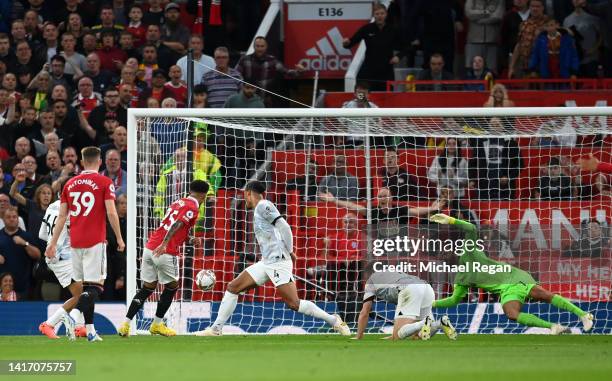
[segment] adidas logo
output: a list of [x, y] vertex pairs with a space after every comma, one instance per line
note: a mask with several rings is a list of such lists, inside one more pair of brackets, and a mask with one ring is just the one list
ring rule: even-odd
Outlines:
[[305, 67], [306, 70], [327, 70], [334, 71], [339, 70], [346, 71], [351, 63], [352, 57], [352, 52], [342, 46], [342, 42], [343, 38], [338, 28], [335, 27], [327, 31], [324, 37], [317, 41], [316, 45], [305, 52], [307, 57], [300, 60], [299, 64]]

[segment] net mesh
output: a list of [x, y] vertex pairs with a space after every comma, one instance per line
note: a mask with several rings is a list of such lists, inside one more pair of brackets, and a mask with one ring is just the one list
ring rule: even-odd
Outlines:
[[[212, 190], [193, 235], [199, 238], [197, 246], [187, 243], [180, 258], [180, 290], [167, 316], [169, 326], [188, 334], [208, 327], [214, 319], [228, 283], [249, 265], [257, 261], [260, 253], [253, 232], [252, 211], [247, 210], [241, 190], [250, 178], [266, 182], [266, 197], [276, 205], [292, 227], [297, 261], [293, 266], [299, 297], [313, 301], [327, 311], [340, 314], [350, 325], [354, 325], [360, 312], [367, 266], [372, 260], [372, 231], [380, 233], [381, 211], [388, 202], [392, 210], [399, 210], [395, 222], [417, 237], [439, 228], [428, 223], [428, 216], [439, 211], [470, 221], [479, 227], [489, 257], [527, 270], [542, 286], [577, 302], [580, 307], [596, 314], [598, 333], [611, 333], [612, 323], [608, 316], [612, 272], [610, 239], [612, 175], [581, 170], [576, 161], [591, 154], [605, 162], [612, 162], [612, 140], [609, 134], [610, 115], [594, 116], [587, 115], [539, 117], [535, 116], [469, 117], [326, 117], [324, 109], [318, 117], [240, 117], [228, 110], [226, 117], [138, 117], [130, 132], [137, 141], [136, 168], [136, 211], [137, 236], [128, 253], [128, 260], [136, 263], [137, 272], [148, 234], [158, 226], [168, 204], [187, 193], [188, 179], [203, 179], [210, 183]], [[223, 333], [324, 333], [330, 330], [326, 324], [287, 309], [270, 283], [240, 295], [238, 306]], [[505, 318], [497, 296], [474, 288], [457, 308], [434, 310], [435, 315], [448, 314], [461, 332], [523, 332], [525, 328]], [[579, 330], [579, 319], [544, 303], [527, 302], [522, 310]], [[368, 329], [376, 332], [390, 329], [396, 306], [377, 301]], [[453, 274], [417, 271], [417, 275], [431, 283], [438, 299], [452, 294]], [[200, 269], [212, 269], [218, 279], [213, 291], [199, 291], [193, 280]], [[139, 331], [145, 333], [154, 315], [158, 289], [135, 320]], [[418, 253], [402, 262], [444, 262], [440, 253]], [[134, 283], [134, 290], [142, 286], [138, 271]], [[404, 216], [402, 206], [411, 208]]]

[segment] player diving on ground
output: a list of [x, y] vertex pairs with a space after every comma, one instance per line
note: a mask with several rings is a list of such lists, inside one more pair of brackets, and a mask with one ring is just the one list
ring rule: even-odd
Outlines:
[[358, 320], [358, 327], [355, 339], [362, 339], [367, 327], [370, 313], [374, 300], [379, 300], [396, 305], [393, 330], [391, 339], [398, 339], [413, 338], [423, 340], [427, 340], [441, 328], [449, 339], [455, 340], [457, 335], [455, 329], [446, 315], [437, 321], [433, 321], [432, 304], [435, 298], [433, 288], [426, 282], [418, 277], [398, 272], [375, 272], [367, 279], [365, 287], [362, 308]]
[[[479, 288], [491, 293], [498, 294], [504, 313], [509, 319], [530, 327], [550, 328], [550, 333], [556, 335], [570, 331], [567, 327], [544, 320], [530, 313], [521, 312], [521, 308], [528, 298], [538, 301], [551, 304], [562, 310], [568, 311], [577, 316], [583, 324], [583, 330], [588, 333], [593, 327], [593, 315], [583, 310], [560, 295], [554, 294], [539, 285], [529, 273], [511, 265], [511, 272], [491, 274], [482, 272], [468, 271], [457, 273], [453, 293], [450, 297], [434, 301], [433, 308], [442, 308], [455, 306], [466, 296], [470, 287]], [[444, 214], [437, 214], [430, 217], [431, 221], [441, 224], [454, 225], [465, 233], [464, 240], [476, 241], [478, 237], [476, 226], [466, 221], [454, 218]], [[491, 259], [482, 251], [475, 248], [458, 257], [459, 265], [466, 265], [470, 269], [474, 269], [473, 263], [495, 266], [503, 264]]]
[[199, 336], [220, 336], [224, 325], [228, 320], [236, 308], [239, 294], [262, 285], [268, 281], [272, 282], [281, 298], [290, 309], [325, 321], [343, 336], [351, 336], [350, 330], [344, 321], [337, 315], [331, 315], [320, 308], [313, 302], [299, 299], [293, 275], [293, 265], [296, 258], [293, 251], [293, 237], [291, 228], [287, 222], [281, 215], [273, 203], [262, 197], [266, 189], [263, 183], [256, 181], [251, 181], [246, 185], [244, 193], [247, 209], [254, 209], [253, 225], [256, 239], [260, 249], [262, 259], [244, 270], [239, 276], [230, 282], [224, 295], [215, 321], [212, 326], [195, 334]]

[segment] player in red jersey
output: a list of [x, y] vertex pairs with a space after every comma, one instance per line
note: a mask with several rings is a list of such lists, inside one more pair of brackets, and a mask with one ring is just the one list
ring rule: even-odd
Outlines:
[[77, 176], [66, 182], [61, 194], [61, 200], [60, 211], [52, 237], [47, 246], [45, 254], [47, 258], [54, 258], [56, 254], [56, 246], [69, 214], [70, 218], [70, 238], [72, 251], [73, 281], [77, 283], [80, 296], [78, 306], [85, 319], [88, 341], [102, 341], [93, 325], [93, 321], [95, 302], [103, 288], [104, 281], [106, 277], [106, 218], [108, 218], [117, 240], [118, 245], [117, 250], [122, 252], [125, 248], [125, 244], [121, 235], [119, 221], [115, 206], [114, 186], [110, 179], [98, 173], [101, 164], [100, 149], [96, 147], [86, 147], [81, 151], [84, 170]]
[[133, 298], [126, 315], [126, 321], [118, 328], [119, 336], [128, 337], [130, 333], [130, 325], [131, 321], [157, 286], [158, 282], [165, 286], [157, 304], [156, 315], [150, 329], [151, 334], [157, 334], [165, 336], [175, 336], [176, 332], [164, 324], [163, 319], [171, 304], [179, 285], [178, 281], [179, 277], [178, 258], [180, 254], [180, 248], [188, 238], [190, 229], [194, 227], [198, 219], [199, 205], [205, 202], [209, 188], [208, 182], [200, 180], [194, 180], [190, 185], [190, 196], [174, 201], [170, 206], [159, 227], [150, 235], [143, 253], [141, 269], [141, 276], [143, 280], [143, 286]]
[[612, 173], [612, 163], [608, 163], [600, 162], [591, 152], [588, 159], [584, 159], [582, 158], [577, 161], [583, 171], [598, 171], [604, 173]]

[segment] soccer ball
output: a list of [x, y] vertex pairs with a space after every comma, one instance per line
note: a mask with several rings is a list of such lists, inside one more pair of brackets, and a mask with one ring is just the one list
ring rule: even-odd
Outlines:
[[214, 286], [216, 281], [216, 277], [213, 271], [208, 269], [204, 269], [199, 272], [196, 277], [195, 282], [199, 289], [206, 291], [211, 290]]

